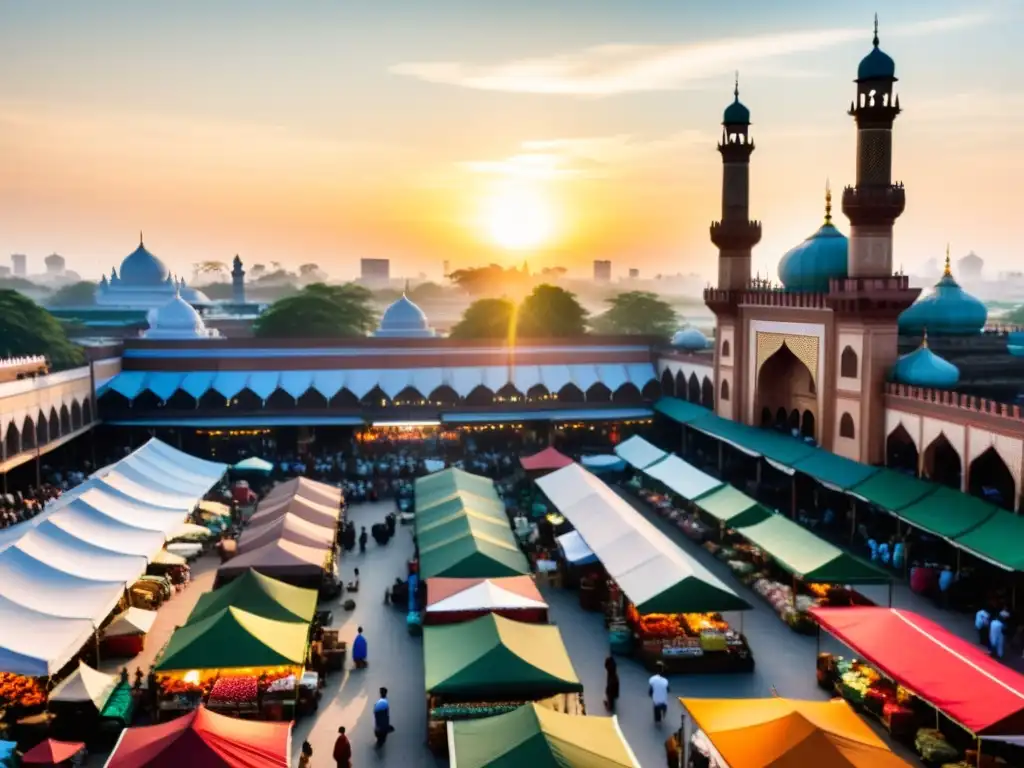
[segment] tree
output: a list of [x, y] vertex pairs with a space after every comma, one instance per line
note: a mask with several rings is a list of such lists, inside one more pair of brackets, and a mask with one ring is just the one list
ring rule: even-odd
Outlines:
[[194, 275], [197, 280], [202, 276], [210, 276], [215, 281], [224, 275], [230, 272], [228, 265], [223, 262], [212, 260], [208, 260], [193, 264]]
[[532, 279], [526, 271], [521, 271], [515, 268], [504, 269], [500, 265], [492, 264], [484, 267], [456, 270], [448, 276], [451, 282], [474, 297], [510, 295], [516, 296], [521, 295], [527, 291]]
[[81, 281], [60, 287], [45, 303], [50, 307], [81, 307], [94, 305], [95, 299], [96, 283], [89, 281]]
[[509, 337], [511, 324], [516, 310], [515, 305], [508, 299], [485, 298], [476, 300], [465, 310], [461, 319], [450, 331], [449, 336], [456, 339], [504, 339]]
[[518, 318], [517, 336], [523, 338], [571, 337], [584, 335], [586, 331], [586, 321], [588, 313], [580, 304], [574, 294], [562, 288], [545, 284], [536, 287], [531, 294], [524, 299], [519, 307]]
[[424, 282], [411, 289], [408, 295], [410, 299], [417, 302], [422, 301], [428, 301], [443, 298], [445, 294], [445, 289], [441, 286], [432, 282]]
[[653, 293], [644, 291], [630, 291], [617, 294], [606, 301], [611, 307], [596, 319], [595, 326], [603, 332], [632, 335], [649, 335], [667, 338], [675, 331], [678, 323], [675, 312], [670, 305]]
[[371, 306], [372, 295], [363, 287], [351, 283], [339, 286], [331, 286], [321, 283], [313, 283], [295, 294], [277, 301], [262, 315], [256, 321], [253, 326], [254, 336], [261, 338], [340, 338], [364, 336], [376, 327], [377, 317]]
[[325, 272], [315, 263], [308, 263], [299, 266], [299, 275], [302, 280], [312, 282], [322, 282], [327, 276]]
[[1016, 326], [1024, 325], [1024, 305], [1022, 305], [1017, 307], [999, 319], [1001, 323]]
[[69, 340], [64, 328], [56, 318], [30, 299], [13, 290], [0, 290], [0, 358], [40, 355], [45, 355], [52, 370], [60, 370], [74, 367], [84, 362], [84, 354], [82, 349]]
[[256, 279], [263, 275], [266, 271], [266, 266], [262, 264], [254, 264], [249, 271], [249, 277], [252, 279]]

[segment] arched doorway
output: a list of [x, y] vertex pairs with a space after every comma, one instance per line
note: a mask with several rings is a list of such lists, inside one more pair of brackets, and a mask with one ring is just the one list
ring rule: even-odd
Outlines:
[[700, 401], [702, 406], [711, 410], [714, 410], [715, 406], [715, 391], [714, 386], [710, 379], [706, 377], [703, 380], [701, 388], [701, 396]]
[[674, 389], [675, 397], [682, 399], [687, 399], [687, 378], [681, 369], [675, 374], [674, 381]]
[[781, 429], [786, 430], [788, 427], [789, 414], [785, 407], [780, 407], [776, 410], [775, 421], [775, 427]]
[[815, 428], [815, 415], [809, 410], [805, 410], [802, 416], [800, 430], [801, 434], [805, 437], [814, 439], [816, 435]]
[[670, 371], [666, 369], [663, 373], [661, 379], [661, 386], [663, 395], [669, 397], [675, 396], [674, 379]]
[[926, 478], [957, 490], [961, 489], [961, 481], [963, 468], [960, 456], [944, 434], [940, 433], [927, 448], [924, 453], [924, 474]]
[[12, 421], [8, 426], [5, 437], [5, 455], [9, 458], [14, 456], [21, 452], [21, 442], [19, 429]]
[[989, 447], [971, 462], [969, 474], [969, 492], [973, 495], [991, 502], [1011, 511], [1015, 511], [1016, 503], [1016, 485], [1012, 474], [1002, 457], [994, 447]]
[[687, 395], [686, 399], [690, 402], [695, 403], [699, 403], [701, 399], [701, 392], [700, 383], [695, 373], [691, 373], [687, 386]]
[[790, 413], [787, 420], [787, 428], [792, 432], [799, 433], [801, 425], [801, 412], [797, 409], [793, 409]]
[[[777, 423], [784, 423], [787, 429], [803, 432], [805, 424], [814, 430], [817, 422], [817, 401], [815, 384], [810, 369], [784, 344], [760, 367], [757, 378], [755, 413], [764, 408], [774, 409], [777, 414], [786, 413], [782, 419], [777, 418]], [[816, 437], [813, 431], [807, 436]]]
[[886, 442], [886, 466], [894, 469], [911, 473], [916, 475], [918, 471], [919, 453], [917, 447], [909, 433], [901, 423], [888, 436]]
[[773, 424], [773, 416], [770, 408], [766, 407], [762, 407], [760, 425], [764, 428], [770, 428]]

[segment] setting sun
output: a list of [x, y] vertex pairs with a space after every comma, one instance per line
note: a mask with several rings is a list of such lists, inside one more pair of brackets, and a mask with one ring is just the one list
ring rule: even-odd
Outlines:
[[554, 217], [551, 203], [535, 185], [515, 184], [499, 187], [485, 200], [482, 215], [482, 223], [490, 239], [502, 248], [517, 250], [536, 248], [551, 239], [554, 229]]

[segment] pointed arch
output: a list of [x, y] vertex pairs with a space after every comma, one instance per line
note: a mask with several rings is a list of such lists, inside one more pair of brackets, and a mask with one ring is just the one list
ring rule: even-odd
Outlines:
[[263, 407], [267, 410], [278, 411], [294, 409], [298, 400], [282, 388], [276, 388], [268, 397]]
[[611, 399], [613, 403], [624, 404], [635, 404], [643, 402], [643, 397], [641, 391], [633, 384], [628, 382], [623, 384], [614, 391]]
[[917, 475], [919, 471], [919, 452], [915, 443], [907, 429], [900, 422], [886, 438], [886, 467], [905, 471]]
[[557, 394], [557, 398], [560, 402], [573, 403], [583, 403], [585, 400], [585, 396], [582, 390], [576, 385], [572, 383], [568, 383], [559, 390]]
[[655, 401], [659, 399], [663, 396], [663, 391], [660, 380], [652, 379], [645, 384], [641, 390], [642, 400]]
[[663, 395], [669, 397], [675, 396], [674, 378], [670, 370], [666, 369], [662, 374], [661, 379], [661, 386]]
[[692, 403], [701, 403], [701, 390], [700, 381], [695, 373], [691, 373], [688, 379], [687, 386], [687, 400]]
[[961, 457], [944, 433], [940, 433], [924, 451], [923, 466], [925, 476], [931, 480], [957, 490], [961, 489], [963, 466]]
[[66, 404], [62, 404], [59, 415], [60, 423], [60, 432], [62, 436], [68, 434], [72, 431], [70, 413], [68, 406]]
[[21, 432], [12, 420], [8, 425], [4, 439], [5, 455], [8, 459], [20, 453], [22, 450]]
[[542, 384], [536, 384], [528, 389], [526, 394], [527, 400], [540, 400], [550, 398], [550, 393], [547, 387]]
[[802, 436], [813, 439], [816, 439], [816, 422], [815, 417], [812, 411], [808, 409], [802, 413], [800, 431]]
[[844, 412], [840, 418], [839, 433], [840, 438], [855, 439], [856, 435], [854, 420], [850, 413]]
[[612, 393], [610, 389], [603, 383], [597, 382], [590, 387], [586, 392], [586, 403], [606, 403], [611, 401]]
[[706, 377], [703, 380], [701, 387], [701, 395], [700, 402], [702, 406], [711, 410], [714, 410], [715, 406], [715, 395], [714, 386], [710, 378]]
[[72, 429], [76, 430], [82, 427], [82, 410], [81, 406], [77, 400], [73, 400], [71, 404], [71, 421]]
[[48, 428], [48, 423], [46, 418], [42, 411], [40, 411], [37, 416], [36, 425], [36, 441], [35, 445], [39, 447], [43, 446], [49, 441]]
[[417, 389], [411, 386], [407, 386], [396, 395], [394, 399], [396, 404], [400, 403], [406, 406], [418, 406], [426, 404], [426, 397]]
[[724, 402], [728, 402], [730, 397], [729, 383], [728, 380], [722, 379], [720, 387], [720, 400]]
[[730, 344], [728, 339], [723, 339], [721, 343], [721, 353], [723, 358], [729, 358], [731, 353]]
[[468, 393], [465, 399], [465, 404], [469, 406], [480, 407], [485, 407], [493, 404], [495, 396], [494, 392], [484, 385], [478, 385]]
[[21, 446], [22, 450], [30, 450], [36, 448], [36, 425], [34, 420], [30, 417], [26, 416], [23, 422], [21, 430]]
[[51, 407], [48, 420], [48, 436], [51, 440], [61, 437], [60, 421], [58, 413], [55, 407]]
[[789, 417], [789, 413], [785, 407], [780, 406], [777, 410], [775, 416], [775, 426], [781, 428], [787, 428]]
[[971, 462], [968, 474], [969, 482], [968, 490], [971, 494], [996, 504], [1010, 511], [1015, 511], [1017, 491], [1013, 474], [1000, 454], [994, 446], [990, 446]]
[[787, 428], [791, 430], [799, 432], [801, 428], [801, 413], [798, 409], [794, 409], [788, 414], [787, 421]]
[[82, 407], [82, 414], [83, 426], [92, 423], [93, 419], [93, 408], [91, 398], [86, 398]]
[[180, 411], [195, 410], [199, 404], [195, 397], [183, 389], [176, 389], [170, 396], [163, 406], [167, 409]]
[[859, 360], [857, 354], [851, 346], [847, 345], [842, 352], [840, 362], [840, 377], [847, 378], [855, 379], [859, 377]]
[[760, 426], [763, 428], [767, 428], [773, 426], [773, 418], [771, 409], [766, 406], [763, 406], [761, 412]]
[[675, 397], [686, 400], [688, 396], [688, 380], [681, 368], [675, 375], [674, 380], [674, 387]]
[[430, 394], [428, 399], [434, 404], [438, 406], [445, 407], [457, 406], [460, 402], [460, 398], [456, 390], [448, 385], [441, 385], [433, 390]]

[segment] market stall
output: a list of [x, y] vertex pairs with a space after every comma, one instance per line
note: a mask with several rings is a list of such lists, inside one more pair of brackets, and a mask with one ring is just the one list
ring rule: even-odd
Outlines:
[[622, 733], [616, 717], [602, 717], [567, 715], [533, 703], [528, 703], [511, 712], [478, 720], [448, 722], [447, 731], [450, 768], [484, 768], [502, 765], [531, 765], [537, 768], [556, 765], [560, 768], [641, 768]]
[[192, 623], [212, 616], [229, 607], [234, 607], [263, 618], [277, 621], [310, 623], [316, 613], [317, 603], [317, 590], [296, 587], [250, 569], [225, 586], [200, 596], [186, 623]]
[[556, 540], [563, 558], [568, 565], [575, 567], [580, 567], [599, 563], [598, 558], [576, 530], [557, 536]]
[[723, 483], [716, 478], [703, 472], [675, 455], [667, 455], [666, 457], [641, 471], [644, 476], [684, 500], [691, 501], [722, 487]]
[[104, 768], [138, 768], [172, 766], [244, 766], [248, 768], [289, 768], [291, 747], [291, 723], [251, 722], [221, 715], [201, 706], [188, 714], [166, 723], [126, 729]]
[[258, 504], [256, 512], [248, 521], [248, 528], [258, 528], [276, 521], [282, 517], [291, 515], [319, 528], [336, 529], [340, 515], [340, 509], [336, 506], [327, 505], [315, 500], [298, 496], [276, 497], [272, 499], [265, 499]]
[[324, 527], [306, 520], [294, 513], [287, 513], [271, 521], [253, 519], [238, 538], [237, 551], [242, 554], [278, 540], [286, 540], [303, 546], [323, 548], [333, 547], [337, 536], [337, 526]]
[[414, 485], [416, 508], [417, 512], [459, 495], [467, 499], [479, 498], [501, 503], [501, 499], [491, 479], [482, 476], [474, 475], [457, 468], [449, 468], [424, 477], [417, 478]]
[[332, 550], [305, 546], [281, 539], [234, 557], [219, 566], [215, 583], [219, 586], [227, 583], [250, 570], [255, 570], [272, 578], [298, 586], [319, 588], [326, 575], [332, 572], [334, 565], [334, 554]]
[[117, 616], [102, 632], [101, 652], [104, 656], [127, 657], [133, 657], [141, 653], [145, 646], [145, 638], [152, 628], [157, 616], [156, 612], [130, 606], [125, 612]]
[[508, 526], [508, 519], [503, 502], [463, 493], [427, 506], [418, 503], [414, 519], [417, 531], [425, 531], [433, 527], [464, 516], [476, 517]]
[[57, 766], [68, 765], [77, 759], [84, 759], [86, 743], [79, 741], [63, 741], [47, 738], [24, 753], [21, 759], [23, 765]]
[[493, 615], [487, 615], [472, 621], [442, 626], [426, 626], [423, 631], [425, 683], [428, 700], [428, 742], [432, 749], [441, 752], [447, 749], [447, 721], [467, 720], [507, 713], [528, 702], [543, 701], [547, 706], [572, 714], [583, 713], [581, 693], [583, 689], [556, 626], [523, 623]]
[[573, 463], [572, 459], [551, 446], [537, 453], [520, 458], [520, 463], [525, 472], [536, 473], [544, 473], [560, 469]]
[[643, 470], [661, 460], [665, 458], [668, 454], [638, 435], [634, 435], [616, 446], [614, 450], [615, 454], [625, 461], [636, 470]]
[[426, 580], [427, 594], [424, 623], [428, 625], [447, 624], [472, 620], [491, 613], [521, 622], [536, 623], [548, 623], [548, 605], [543, 599], [532, 578], [526, 575], [518, 577], [461, 579], [441, 578], [430, 578]]
[[340, 489], [331, 485], [311, 480], [304, 477], [298, 477], [291, 480], [276, 484], [267, 494], [262, 501], [269, 503], [274, 500], [286, 499], [294, 497], [300, 497], [324, 506], [338, 508], [343, 500], [343, 495]]
[[0, 597], [0, 672], [33, 677], [45, 677], [56, 674], [93, 638], [95, 630], [91, 620], [62, 618], [30, 609], [10, 600]]

